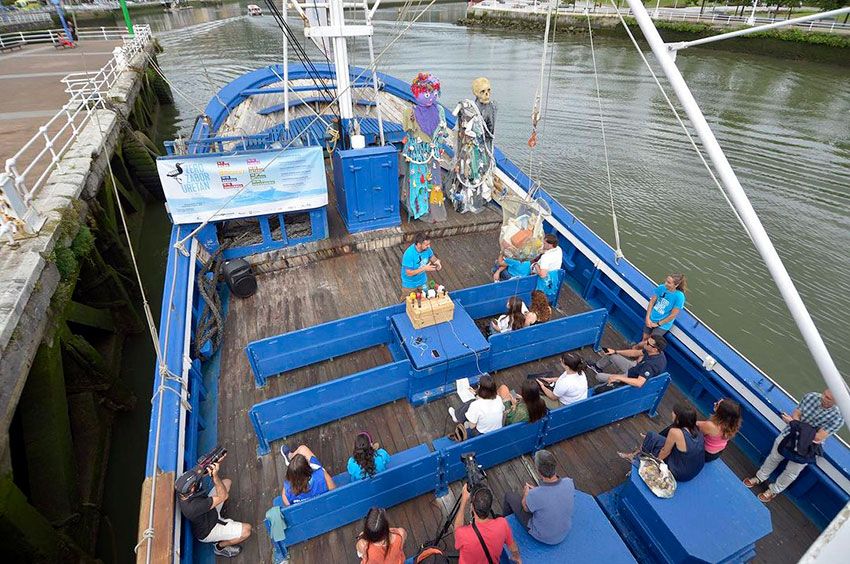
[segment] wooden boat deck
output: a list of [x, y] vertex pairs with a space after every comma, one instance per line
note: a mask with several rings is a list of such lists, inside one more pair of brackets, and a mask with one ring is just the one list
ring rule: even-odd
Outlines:
[[[257, 459], [257, 441], [247, 414], [253, 403], [391, 361], [388, 351], [381, 346], [300, 369], [269, 380], [266, 389], [256, 389], [243, 348], [250, 341], [394, 304], [400, 293], [399, 266], [404, 244], [363, 252], [346, 254], [259, 276], [257, 294], [245, 300], [232, 299], [226, 322], [219, 391], [218, 438], [230, 453], [223, 465], [222, 475], [234, 479], [227, 515], [253, 524], [255, 533], [245, 544], [242, 558], [252, 562], [271, 562], [271, 547], [262, 521], [282, 485], [286, 470], [273, 442], [273, 453]], [[390, 453], [407, 449], [449, 432], [448, 405], [459, 405], [459, 399], [454, 395], [415, 409], [403, 400], [289, 437], [289, 445], [308, 444], [332, 474], [343, 472], [357, 431], [368, 430]], [[560, 475], [573, 477], [578, 488], [595, 496], [623, 482], [629, 467], [615, 452], [635, 449], [642, 431], [664, 428], [673, 404], [683, 400], [683, 393], [671, 386], [654, 421], [643, 414], [560, 443], [551, 449], [558, 459]], [[491, 264], [498, 251], [496, 229], [487, 232], [467, 233], [433, 241], [433, 247], [446, 268], [436, 278], [450, 289], [487, 283]], [[781, 496], [770, 504], [774, 533], [758, 542], [756, 562], [796, 562], [820, 532], [791, 502]], [[438, 500], [429, 493], [388, 510], [392, 524], [408, 530], [407, 555], [436, 534], [462, 486], [456, 482], [450, 494]], [[292, 563], [358, 562], [353, 546], [361, 523], [354, 523], [292, 548]], [[489, 470], [488, 477], [499, 507], [505, 490], [521, 490], [523, 484], [533, 480], [531, 459], [524, 456]], [[497, 373], [497, 381], [518, 388], [526, 373], [555, 369], [554, 357]], [[753, 464], [731, 444], [722, 458], [741, 478], [754, 472]], [[565, 287], [558, 305], [559, 315], [567, 315], [589, 309], [581, 299]], [[608, 346], [619, 346], [623, 338], [609, 328], [602, 342]], [[453, 535], [446, 538], [447, 547], [453, 548]], [[729, 507], [729, 519], [734, 519], [735, 508]]]

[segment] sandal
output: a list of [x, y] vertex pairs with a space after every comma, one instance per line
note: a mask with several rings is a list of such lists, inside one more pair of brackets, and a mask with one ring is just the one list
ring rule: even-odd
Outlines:
[[763, 482], [756, 477], [750, 477], [752, 478], [747, 478], [743, 480], [743, 483], [746, 487], [751, 489], [757, 485], [758, 485]]
[[778, 494], [774, 493], [769, 489], [768, 489], [758, 495], [759, 500], [764, 503], [768, 503], [774, 499]]

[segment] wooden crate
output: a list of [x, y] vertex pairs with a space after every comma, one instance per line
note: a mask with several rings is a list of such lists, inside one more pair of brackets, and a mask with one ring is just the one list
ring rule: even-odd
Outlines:
[[430, 299], [424, 298], [421, 301], [421, 307], [416, 300], [407, 300], [406, 312], [414, 328], [418, 329], [453, 320], [455, 305], [447, 294], [445, 295]]

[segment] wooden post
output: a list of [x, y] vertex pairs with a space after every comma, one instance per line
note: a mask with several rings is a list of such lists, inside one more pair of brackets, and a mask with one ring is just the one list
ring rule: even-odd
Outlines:
[[63, 544], [58, 533], [42, 514], [29, 503], [24, 495], [13, 482], [9, 474], [0, 478], [0, 536], [3, 540], [3, 552], [10, 561], [32, 561], [61, 562], [60, 553]]
[[54, 337], [52, 342], [46, 341], [39, 347], [20, 400], [18, 410], [21, 418], [24, 446], [29, 474], [30, 501], [51, 523], [62, 523], [78, 512], [78, 492], [72, 440], [61, 354], [61, 346], [58, 338]]

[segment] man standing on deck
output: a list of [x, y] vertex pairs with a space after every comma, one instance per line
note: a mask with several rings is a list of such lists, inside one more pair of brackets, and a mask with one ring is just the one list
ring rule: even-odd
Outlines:
[[232, 483], [229, 479], [220, 479], [219, 474], [219, 462], [210, 465], [208, 472], [212, 479], [214, 487], [207, 494], [199, 488], [200, 480], [194, 469], [184, 473], [175, 483], [180, 510], [184, 517], [191, 522], [194, 535], [199, 542], [214, 543], [214, 554], [223, 557], [234, 557], [241, 553], [240, 544], [251, 536], [251, 525], [221, 516], [222, 505], [227, 501]]
[[431, 247], [431, 241], [425, 233], [419, 232], [414, 237], [413, 243], [407, 248], [402, 257], [401, 270], [402, 302], [406, 299], [409, 294], [424, 286], [427, 282], [427, 273], [441, 270], [442, 266], [440, 260], [436, 258]]
[[[845, 422], [831, 392], [828, 388], [823, 393], [813, 392], [807, 393], [791, 415], [782, 412], [781, 416], [786, 425], [775, 441], [768, 456], [754, 477], [746, 478], [743, 483], [750, 489], [769, 479], [771, 474], [785, 458], [779, 451], [780, 444], [791, 430], [791, 421], [798, 421], [809, 425], [817, 430], [811, 442], [819, 446], [831, 435], [840, 430]], [[768, 485], [767, 489], [758, 496], [761, 501], [769, 502], [792, 484], [807, 465], [788, 459], [785, 469], [778, 477], [774, 483]]]

